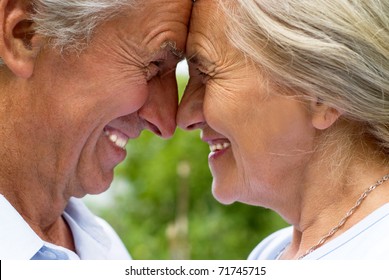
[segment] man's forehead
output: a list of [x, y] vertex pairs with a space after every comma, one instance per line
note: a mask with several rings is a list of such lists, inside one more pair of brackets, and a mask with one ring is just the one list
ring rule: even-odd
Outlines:
[[153, 0], [147, 0], [149, 1], [144, 1], [143, 8], [138, 11], [141, 15], [139, 21], [135, 23], [138, 27], [139, 33], [143, 34], [143, 38], [142, 41], [147, 44], [154, 41], [155, 42], [159, 41], [158, 46], [162, 49], [166, 49], [172, 52], [175, 56], [182, 57], [182, 53], [186, 50], [184, 49], [187, 36], [188, 28], [192, 7], [192, 0], [165, 0], [161, 1]]
[[[190, 15], [194, 1], [190, 0], [146, 0], [148, 1], [142, 0], [139, 5], [137, 10], [144, 14], [152, 14], [156, 17], [163, 16], [161, 13], [167, 12], [170, 13], [170, 18], [179, 17], [183, 18], [183, 14], [186, 14], [189, 19]], [[186, 16], [182, 19], [185, 21], [187, 20]]]

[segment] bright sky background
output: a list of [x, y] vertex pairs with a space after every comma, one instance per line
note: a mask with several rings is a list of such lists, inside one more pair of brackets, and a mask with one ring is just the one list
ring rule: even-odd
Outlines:
[[184, 60], [179, 63], [178, 63], [176, 71], [177, 74], [184, 75], [189, 75], [188, 70], [188, 66], [186, 60]]

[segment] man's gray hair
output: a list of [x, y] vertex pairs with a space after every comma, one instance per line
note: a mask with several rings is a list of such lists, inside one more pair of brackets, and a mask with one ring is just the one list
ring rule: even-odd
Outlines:
[[[48, 38], [51, 45], [62, 50], [73, 50], [78, 51], [82, 50], [90, 39], [96, 27], [104, 21], [116, 15], [124, 9], [133, 7], [138, 0], [31, 0], [31, 20], [36, 24], [35, 32]], [[0, 64], [2, 64], [1, 57]]]

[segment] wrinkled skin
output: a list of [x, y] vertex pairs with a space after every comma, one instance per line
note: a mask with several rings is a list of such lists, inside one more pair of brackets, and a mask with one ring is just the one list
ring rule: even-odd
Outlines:
[[[182, 57], [185, 50], [187, 30], [192, 4], [191, 0], [170, 0], [164, 1], [150, 0], [129, 11], [125, 11], [97, 28], [88, 47], [79, 54], [72, 52], [62, 54], [57, 50], [43, 44], [45, 39], [33, 34], [29, 47], [25, 46], [17, 36], [23, 32], [18, 17], [23, 17], [23, 11], [18, 9], [22, 4], [5, 1], [0, 5], [1, 11], [9, 11], [6, 21], [14, 24], [0, 46], [0, 52], [8, 67], [1, 71], [1, 111], [3, 144], [0, 151], [3, 156], [0, 190], [39, 235], [44, 239], [71, 248], [69, 234], [64, 234], [66, 227], [60, 216], [71, 196], [81, 197], [87, 194], [96, 194], [105, 191], [112, 181], [114, 167], [125, 159], [126, 152], [123, 148], [128, 140], [138, 137], [143, 129], [147, 129], [164, 138], [171, 137], [176, 127], [175, 120], [178, 100], [175, 73], [175, 66]], [[15, 47], [11, 50], [7, 49], [8, 44]]]

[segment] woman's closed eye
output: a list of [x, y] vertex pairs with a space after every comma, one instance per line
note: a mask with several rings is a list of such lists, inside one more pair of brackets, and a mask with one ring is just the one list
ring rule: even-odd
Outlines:
[[196, 69], [197, 74], [200, 78], [201, 77], [202, 82], [205, 83], [210, 79], [210, 75], [205, 71], [201, 70], [203, 69], [197, 68]]

